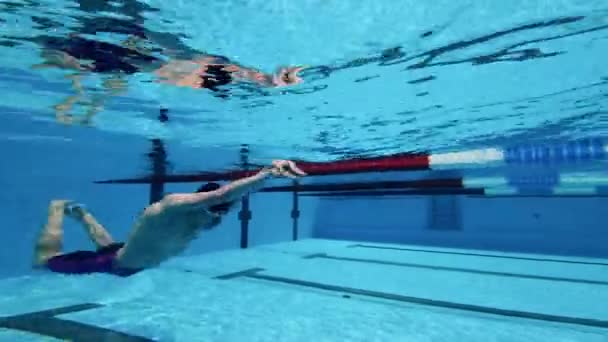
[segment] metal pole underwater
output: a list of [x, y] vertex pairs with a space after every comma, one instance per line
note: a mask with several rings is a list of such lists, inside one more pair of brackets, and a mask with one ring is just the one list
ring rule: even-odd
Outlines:
[[[157, 138], [152, 140], [152, 150], [148, 155], [152, 164], [152, 182], [150, 183], [149, 200], [150, 204], [160, 201], [164, 195], [164, 186], [165, 184], [163, 180], [165, 178], [167, 170], [167, 154], [162, 140]], [[158, 119], [160, 122], [164, 123], [168, 121], [168, 109], [161, 107]]]
[[294, 241], [298, 240], [299, 228], [298, 223], [300, 215], [299, 204], [299, 196], [297, 188], [299, 184], [297, 180], [293, 180], [293, 185], [294, 189], [292, 193], [292, 209], [291, 213], [292, 223], [292, 240]]
[[[244, 249], [248, 248], [248, 244], [249, 222], [253, 216], [250, 210], [249, 194], [243, 196], [241, 200], [241, 210], [239, 213], [239, 219], [241, 223], [240, 249]], [[248, 156], [249, 158], [249, 149], [247, 144], [242, 144], [240, 151], [240, 163], [242, 170], [248, 170], [250, 166]]]

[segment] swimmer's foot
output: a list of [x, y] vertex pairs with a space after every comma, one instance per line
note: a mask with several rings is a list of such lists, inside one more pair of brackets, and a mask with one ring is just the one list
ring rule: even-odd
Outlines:
[[66, 215], [73, 218], [80, 218], [82, 217], [86, 207], [82, 204], [74, 201], [67, 201], [64, 206], [64, 211], [65, 215]]

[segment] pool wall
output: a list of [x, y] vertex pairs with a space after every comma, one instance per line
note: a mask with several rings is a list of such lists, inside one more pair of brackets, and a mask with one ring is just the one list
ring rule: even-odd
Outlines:
[[341, 200], [333, 199], [321, 199], [314, 226], [313, 237], [376, 242], [419, 244], [423, 245], [488, 250], [597, 257], [608, 257], [608, 249], [605, 244], [608, 198], [595, 197], [571, 198], [556, 197], [552, 198], [516, 198], [512, 197], [496, 198], [463, 197], [455, 196], [448, 199], [435, 197], [407, 197], [401, 198], [366, 198]]

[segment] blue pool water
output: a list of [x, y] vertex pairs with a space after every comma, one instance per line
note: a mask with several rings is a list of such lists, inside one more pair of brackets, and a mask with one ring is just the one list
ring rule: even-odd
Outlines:
[[[0, 266], [0, 341], [562, 341], [608, 341], [608, 248], [606, 244], [608, 105], [608, 7], [605, 1], [548, 0], [476, 1], [304, 1], [266, 0], [193, 2], [148, 0], [84, 1], [13, 0], [0, 2], [0, 155], [0, 214], [4, 219]], [[321, 162], [414, 153], [430, 155], [430, 169], [305, 177], [299, 184], [327, 186], [319, 191], [252, 194], [247, 249], [244, 245], [240, 209], [230, 213], [219, 228], [204, 232], [185, 252], [157, 267], [124, 279], [102, 274], [69, 276], [31, 269], [33, 247], [51, 199], [66, 198], [83, 202], [120, 242], [127, 239], [135, 219], [153, 196], [148, 184], [106, 185], [95, 181], [144, 177], [162, 171], [171, 175], [234, 170], [243, 166], [241, 146], [248, 145], [248, 163], [258, 167], [278, 158]], [[283, 66], [303, 65], [302, 83], [286, 87], [266, 87], [246, 82], [227, 84], [217, 91], [176, 86], [160, 82], [156, 72], [166, 64], [212, 54], [269, 74]], [[81, 65], [111, 59], [126, 48], [128, 65], [140, 68], [135, 73], [89, 72], [58, 68], [55, 47], [73, 45], [81, 38], [93, 43], [82, 49]], [[464, 189], [485, 191], [468, 195], [451, 191], [383, 192], [383, 182], [410, 182], [447, 179], [459, 181]], [[66, 219], [64, 251], [93, 248], [80, 225]], [[198, 183], [171, 183], [164, 186], [167, 193], [192, 192]], [[366, 191], [341, 192], [329, 189], [331, 185], [368, 183]], [[266, 186], [291, 186], [291, 181], [271, 180]], [[294, 202], [297, 197], [300, 215], [294, 227]]]
[[[279, 1], [249, 1], [230, 5], [217, 1], [201, 7], [187, 2], [180, 3], [121, 1], [115, 6], [85, 6], [73, 1], [58, 9], [41, 1], [3, 6], [3, 68], [6, 112], [28, 111], [34, 120], [53, 120], [49, 108], [74, 91], [58, 70], [29, 71], [31, 64], [40, 63], [40, 44], [24, 38], [39, 36], [61, 36], [77, 30], [94, 39], [115, 43], [125, 39], [126, 25], [141, 25], [156, 47], [189, 49], [226, 56], [240, 63], [270, 72], [280, 65], [310, 64], [309, 72], [303, 74], [308, 82], [291, 89], [235, 89], [231, 99], [218, 98], [204, 92], [150, 83], [150, 73], [137, 73], [128, 78], [128, 91], [107, 104], [103, 115], [95, 116], [94, 125], [98, 130], [145, 136], [160, 135], [193, 146], [234, 146], [246, 141], [264, 151], [259, 158], [296, 151], [301, 158], [331, 159], [343, 153], [386, 153], [407, 151], [453, 149], [500, 144], [513, 140], [522, 141], [587, 137], [606, 130], [604, 53], [606, 44], [605, 11], [602, 1], [577, 2], [513, 1], [500, 5], [470, 1], [425, 3], [408, 0], [397, 5], [387, 2], [371, 4], [306, 2], [297, 5]], [[166, 128], [155, 120], [158, 104], [172, 108], [172, 125]], [[99, 90], [99, 78], [94, 75], [83, 82]], [[28, 101], [31, 91], [39, 95], [35, 103]], [[83, 115], [87, 108], [75, 108], [74, 115]]]

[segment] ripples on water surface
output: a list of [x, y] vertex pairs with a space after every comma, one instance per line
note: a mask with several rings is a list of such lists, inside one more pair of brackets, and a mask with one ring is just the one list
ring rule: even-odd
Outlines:
[[[237, 146], [247, 142], [260, 157], [287, 156], [325, 161], [345, 156], [386, 154], [399, 152], [456, 150], [484, 146], [501, 146], [508, 143], [570, 139], [602, 135], [608, 127], [606, 108], [608, 76], [605, 60], [608, 41], [608, 6], [602, 1], [399, 1], [356, 2], [352, 1], [211, 1], [203, 3], [186, 1], [0, 1], [1, 112], [3, 116], [23, 115], [39, 120], [87, 126], [99, 130], [162, 138], [194, 146]], [[162, 64], [171, 58], [187, 59], [201, 52], [224, 56], [238, 63], [270, 72], [284, 65], [308, 65], [300, 85], [277, 89], [241, 83], [225, 87], [219, 92], [160, 84], [151, 72], [139, 72], [109, 81], [110, 74], [85, 75], [78, 79], [83, 90], [71, 109], [58, 116], [54, 108], [76, 93], [72, 87], [73, 71], [34, 68], [42, 62], [43, 46], [50, 41], [71, 39], [76, 36], [121, 47], [136, 36], [138, 51]], [[158, 122], [158, 109], [162, 106], [170, 109], [170, 122]], [[3, 136], [20, 135], [35, 136], [37, 132], [3, 132]]]

